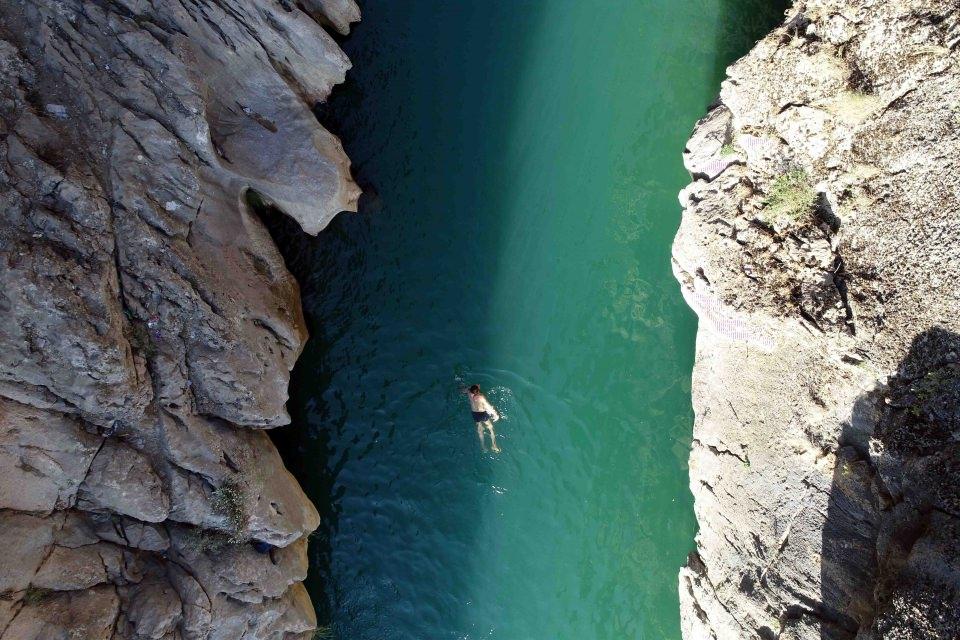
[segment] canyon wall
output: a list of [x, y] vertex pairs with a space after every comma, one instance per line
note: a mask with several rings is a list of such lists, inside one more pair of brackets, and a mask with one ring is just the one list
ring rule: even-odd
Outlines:
[[685, 640], [956, 639], [960, 633], [960, 279], [960, 2], [936, 0], [798, 0], [779, 27], [729, 70], [718, 101], [696, 127], [683, 157], [694, 181], [680, 195], [684, 215], [674, 246], [674, 271], [699, 321], [693, 388], [695, 422], [689, 473], [699, 527], [696, 546], [680, 576], [681, 614]]
[[0, 5], [0, 548], [0, 639], [113, 638], [260, 640], [310, 637], [317, 621], [302, 582], [307, 572], [306, 536], [318, 526], [318, 514], [282, 462], [263, 429], [285, 424], [288, 375], [306, 339], [298, 288], [250, 202], [264, 202], [292, 216], [307, 233], [317, 233], [338, 211], [355, 209], [358, 194], [339, 140], [319, 126], [311, 110], [343, 77], [350, 64], [325, 28], [345, 33], [360, 14], [353, 0], [9, 0]]

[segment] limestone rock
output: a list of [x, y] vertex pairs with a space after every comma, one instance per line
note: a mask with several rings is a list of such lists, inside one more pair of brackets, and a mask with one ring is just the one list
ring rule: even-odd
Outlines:
[[718, 102], [696, 128], [684, 156], [694, 182], [682, 192], [683, 218], [674, 245], [674, 271], [688, 300], [700, 317], [692, 395], [696, 417], [689, 472], [699, 526], [697, 548], [680, 574], [681, 623], [685, 639], [906, 640], [957, 637], [960, 620], [960, 447], [957, 415], [960, 410], [960, 298], [952, 284], [960, 278], [960, 195], [954, 187], [960, 177], [960, 65], [960, 5], [929, 0], [806, 0], [796, 2], [783, 24], [730, 69]]
[[[177, 592], [182, 604], [182, 610], [180, 626], [185, 638], [208, 638], [212, 630], [213, 606], [209, 596], [197, 579], [190, 575], [187, 569], [179, 565], [171, 563], [167, 567], [169, 579]], [[218, 626], [231, 626], [237, 623], [234, 620], [217, 617]]]
[[237, 601], [256, 603], [281, 596], [294, 583], [305, 579], [308, 566], [306, 540], [302, 539], [286, 547], [275, 548], [266, 553], [258, 553], [251, 544], [224, 544], [210, 548], [201, 548], [186, 530], [178, 530], [174, 535], [175, 558], [180, 566], [189, 566], [191, 574], [203, 587], [206, 593], [223, 595]]
[[148, 457], [127, 445], [107, 439], [92, 462], [88, 475], [80, 489], [78, 504], [81, 508], [111, 512], [148, 522], [160, 522], [166, 519], [169, 512], [169, 500], [163, 489], [161, 480], [152, 467]]
[[[219, 487], [232, 486], [241, 492], [249, 517], [243, 526], [248, 537], [279, 545], [285, 545], [319, 526], [319, 516], [293, 477], [285, 468], [269, 438], [263, 432], [235, 429], [221, 421], [167, 412], [162, 421], [162, 440], [168, 459], [181, 469], [191, 473], [176, 472], [174, 481], [182, 488], [174, 492], [174, 520], [223, 528], [227, 526], [221, 515], [181, 506], [184, 501], [192, 499], [198, 503], [210, 503], [203, 487], [208, 487], [211, 494]], [[201, 516], [192, 520], [184, 514]]]
[[[59, 546], [54, 546], [33, 578], [32, 583], [34, 587], [56, 591], [70, 591], [86, 589], [107, 582], [109, 578], [107, 566], [108, 561], [114, 565], [118, 564], [117, 559], [121, 553], [119, 549], [111, 545], [101, 545], [95, 544], [72, 549]], [[113, 557], [106, 559], [108, 555]]]
[[13, 511], [1, 511], [0, 516], [0, 546], [4, 551], [0, 556], [0, 592], [8, 594], [26, 591], [37, 571], [43, 563], [54, 540], [54, 534], [62, 521], [62, 516], [46, 517], [34, 516]]
[[46, 640], [55, 638], [81, 637], [85, 640], [110, 640], [115, 637], [114, 627], [119, 611], [119, 600], [113, 586], [101, 586], [80, 591], [60, 593], [45, 593], [37, 597], [36, 601], [23, 605], [3, 632], [3, 637], [20, 640]]
[[231, 625], [226, 625], [213, 629], [209, 637], [213, 640], [251, 640], [259, 638], [296, 638], [305, 640], [310, 637], [310, 631], [316, 627], [316, 616], [303, 583], [297, 583], [276, 601], [263, 602], [263, 604], [243, 606], [235, 601], [228, 599], [217, 600], [213, 614], [220, 619], [231, 621]]
[[349, 33], [350, 24], [360, 20], [360, 10], [354, 0], [305, 0], [304, 5], [306, 10], [316, 17], [321, 24], [329, 25], [343, 35]]
[[147, 578], [132, 587], [124, 589], [122, 598], [124, 602], [123, 615], [125, 625], [129, 631], [129, 637], [160, 640], [162, 638], [172, 637], [181, 620], [182, 604], [177, 591], [164, 577]]
[[100, 439], [84, 431], [77, 420], [67, 415], [26, 406], [14, 401], [0, 398], [0, 508], [34, 512], [47, 512], [71, 506], [75, 500], [77, 490], [99, 448]]
[[96, 539], [145, 551], [162, 552], [169, 548], [170, 543], [168, 534], [163, 526], [139, 521], [112, 514], [108, 516], [102, 516], [95, 514], [88, 514], [86, 523]]
[[[0, 558], [0, 639], [105, 638], [288, 640], [309, 633], [316, 621], [301, 581], [306, 573], [305, 539], [320, 518], [261, 429], [285, 424], [288, 375], [307, 338], [297, 286], [257, 213], [256, 203], [267, 203], [291, 216], [308, 233], [318, 233], [339, 211], [355, 209], [359, 194], [339, 140], [319, 125], [312, 111], [344, 77], [350, 63], [324, 28], [346, 33], [360, 13], [353, 0], [163, 2], [155, 0], [25, 0], [0, 4], [0, 369], [0, 541], [7, 551]], [[252, 539], [277, 546], [266, 556], [253, 551]]]

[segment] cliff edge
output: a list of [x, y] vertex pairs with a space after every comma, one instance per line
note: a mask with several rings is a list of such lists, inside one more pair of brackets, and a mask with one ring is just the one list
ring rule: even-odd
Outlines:
[[696, 418], [689, 473], [699, 527], [696, 550], [680, 574], [681, 621], [686, 640], [954, 639], [960, 635], [960, 288], [960, 4], [955, 0], [797, 0], [783, 24], [729, 69], [719, 100], [696, 126], [683, 158], [694, 180], [680, 195], [684, 216], [674, 246], [674, 269], [687, 301], [700, 317], [692, 394]]
[[307, 233], [317, 233], [337, 212], [354, 209], [358, 194], [339, 140], [319, 126], [310, 109], [344, 78], [349, 62], [324, 28], [346, 32], [360, 14], [352, 0], [255, 1], [249, 0], [20, 0], [0, 5], [0, 548], [0, 639], [113, 638], [260, 640], [307, 637], [315, 625], [313, 609], [302, 583], [307, 571], [306, 536], [318, 526], [318, 514], [283, 464], [263, 429], [290, 422], [285, 409], [289, 373], [306, 339], [297, 286], [250, 202], [264, 201], [296, 219]]

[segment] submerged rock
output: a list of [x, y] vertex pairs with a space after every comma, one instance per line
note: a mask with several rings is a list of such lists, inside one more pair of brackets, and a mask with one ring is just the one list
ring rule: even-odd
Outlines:
[[[339, 211], [355, 209], [359, 190], [350, 178], [349, 163], [338, 140], [318, 124], [311, 110], [342, 80], [350, 63], [323, 27], [345, 33], [360, 14], [353, 0], [293, 2], [191, 2], [28, 0], [0, 5], [0, 393], [0, 610], [0, 639], [11, 640], [56, 638], [285, 639], [309, 636], [316, 622], [305, 588], [307, 534], [319, 525], [318, 515], [261, 429], [289, 423], [285, 406], [290, 371], [306, 340], [298, 287], [249, 201], [249, 193], [293, 217], [307, 233], [318, 233]], [[264, 554], [253, 549], [251, 539], [277, 547]]]
[[718, 102], [696, 128], [684, 157], [695, 181], [682, 192], [683, 220], [674, 245], [674, 272], [700, 318], [693, 389], [696, 418], [689, 470], [699, 528], [697, 547], [680, 575], [681, 616], [686, 640], [762, 638], [787, 640], [960, 638], [960, 375], [956, 359], [960, 349], [960, 194], [956, 187], [960, 178], [960, 4], [930, 0], [802, 0], [787, 13], [786, 22], [730, 68]]

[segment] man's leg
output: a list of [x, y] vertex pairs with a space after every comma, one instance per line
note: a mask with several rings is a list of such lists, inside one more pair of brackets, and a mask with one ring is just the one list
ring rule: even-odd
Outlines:
[[491, 437], [491, 444], [492, 442], [491, 451], [498, 453], [501, 451], [496, 442], [496, 436], [493, 425], [492, 421], [488, 420], [484, 424], [489, 432]]
[[483, 424], [478, 422], [476, 425], [477, 429], [477, 433], [479, 438], [482, 450], [487, 451], [485, 443], [484, 438]]

